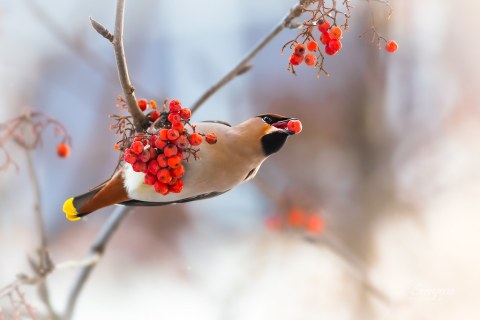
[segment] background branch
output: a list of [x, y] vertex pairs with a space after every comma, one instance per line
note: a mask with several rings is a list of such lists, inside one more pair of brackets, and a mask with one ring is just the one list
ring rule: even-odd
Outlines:
[[238, 76], [248, 72], [252, 67], [249, 63], [256, 55], [284, 29], [291, 26], [293, 20], [301, 15], [303, 11], [303, 7], [307, 6], [311, 1], [299, 1], [290, 11], [290, 13], [266, 36], [230, 71], [209, 89], [192, 105], [191, 110], [193, 114], [203, 103], [220, 89], [229, 82]]

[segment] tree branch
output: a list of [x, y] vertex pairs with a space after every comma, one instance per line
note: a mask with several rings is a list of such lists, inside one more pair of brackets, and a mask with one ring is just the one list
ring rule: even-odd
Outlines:
[[286, 28], [292, 27], [292, 21], [301, 15], [305, 6], [309, 5], [310, 1], [300, 0], [290, 11], [290, 13], [267, 35], [240, 61], [237, 65], [209, 89], [192, 105], [191, 109], [192, 113], [194, 112], [209, 98], [225, 85], [238, 76], [248, 72], [252, 67], [249, 63], [258, 53], [282, 31]]
[[80, 271], [70, 294], [68, 301], [64, 319], [67, 320], [71, 320], [72, 318], [76, 303], [83, 287], [93, 270], [104, 253], [107, 245], [111, 238], [118, 228], [120, 224], [130, 211], [131, 207], [122, 206], [116, 208], [102, 228], [99, 234], [90, 249], [89, 256], [86, 258], [90, 263], [84, 265]]
[[134, 124], [136, 131], [143, 131], [148, 127], [149, 123], [147, 118], [140, 109], [137, 104], [134, 92], [135, 90], [131, 82], [129, 77], [125, 54], [123, 42], [124, 11], [125, 7], [125, 0], [117, 0], [115, 27], [114, 36], [103, 26], [92, 18], [90, 18], [92, 26], [97, 32], [112, 43], [114, 49], [119, 78], [127, 104], [129, 113], [132, 115]]

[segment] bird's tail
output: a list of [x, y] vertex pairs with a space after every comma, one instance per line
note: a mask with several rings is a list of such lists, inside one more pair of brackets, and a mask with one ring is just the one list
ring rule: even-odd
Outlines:
[[112, 179], [105, 183], [81, 195], [67, 199], [63, 206], [63, 210], [68, 220], [75, 221], [99, 209], [115, 204], [130, 200], [124, 186], [122, 172], [118, 172]]

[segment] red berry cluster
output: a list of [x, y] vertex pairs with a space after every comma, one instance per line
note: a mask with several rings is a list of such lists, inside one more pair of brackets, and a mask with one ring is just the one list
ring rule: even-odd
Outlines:
[[[176, 193], [180, 193], [183, 188], [183, 183], [182, 178], [185, 173], [185, 168], [182, 162], [189, 159], [190, 155], [197, 159], [198, 148], [193, 148], [200, 145], [203, 141], [204, 135], [207, 143], [212, 144], [216, 143], [217, 138], [215, 133], [208, 133], [205, 135], [195, 132], [195, 127], [190, 124], [191, 111], [187, 108], [182, 108], [181, 102], [177, 100], [171, 100], [169, 104], [168, 112], [165, 104], [161, 113], [156, 107], [156, 102], [153, 100], [149, 102], [144, 99], [139, 99], [137, 103], [140, 109], [144, 112], [149, 104], [154, 110], [148, 114], [149, 119], [154, 123], [158, 118], [160, 122], [160, 129], [153, 134], [149, 133], [144, 133], [136, 134], [129, 146], [125, 149], [123, 157], [124, 161], [130, 164], [135, 172], [141, 172], [145, 174], [144, 179], [145, 184], [152, 185], [156, 192], [165, 195], [171, 192]], [[188, 132], [185, 127], [186, 125], [190, 126], [193, 132]]]
[[319, 235], [323, 233], [325, 229], [325, 222], [324, 218], [321, 214], [317, 213], [308, 213], [301, 209], [297, 208], [292, 208], [287, 212], [286, 216], [274, 215], [267, 218], [266, 223], [266, 227], [272, 230], [293, 229], [297, 229], [303, 230], [308, 233], [312, 235]]
[[332, 26], [328, 20], [322, 20], [318, 25], [318, 29], [321, 33], [320, 38], [321, 43], [325, 46], [324, 48], [326, 55], [335, 55], [341, 50], [342, 46], [340, 39], [342, 39], [342, 35], [343, 33], [340, 27], [336, 26]]

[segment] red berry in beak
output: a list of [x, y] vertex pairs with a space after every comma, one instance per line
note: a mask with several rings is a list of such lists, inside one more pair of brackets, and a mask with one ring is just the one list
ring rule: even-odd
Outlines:
[[300, 121], [298, 120], [290, 120], [287, 125], [287, 129], [292, 132], [293, 132], [296, 134], [301, 132], [302, 130], [302, 125]]

